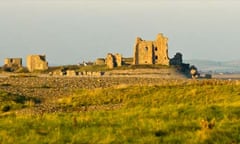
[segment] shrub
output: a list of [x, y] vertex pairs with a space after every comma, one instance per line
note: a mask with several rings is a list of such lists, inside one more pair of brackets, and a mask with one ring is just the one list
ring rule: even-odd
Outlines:
[[6, 112], [10, 110], [11, 109], [10, 105], [6, 105], [8, 104], [1, 106], [1, 110], [2, 112]]
[[12, 86], [10, 85], [12, 84], [4, 83], [0, 85], [5, 87]]

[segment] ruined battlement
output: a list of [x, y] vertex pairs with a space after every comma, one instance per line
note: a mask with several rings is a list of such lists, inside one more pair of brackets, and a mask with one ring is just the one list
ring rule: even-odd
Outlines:
[[108, 53], [105, 61], [108, 68], [118, 67], [122, 66], [122, 55], [117, 53], [118, 54], [113, 55], [115, 54], [109, 53]]
[[18, 67], [22, 67], [22, 58], [5, 58], [4, 61], [4, 66], [9, 67], [15, 67], [13, 66]]
[[143, 38], [137, 37], [136, 40], [134, 47], [134, 56], [133, 64], [137, 65], [142, 64], [152, 64], [169, 65], [170, 63], [170, 61], [168, 55], [168, 38], [163, 36], [163, 34], [158, 34], [155, 41], [151, 41], [143, 40], [141, 39]]
[[44, 55], [30, 55], [28, 56], [27, 57], [27, 67], [30, 72], [37, 71], [43, 71], [48, 69], [48, 62], [46, 60], [46, 56]]

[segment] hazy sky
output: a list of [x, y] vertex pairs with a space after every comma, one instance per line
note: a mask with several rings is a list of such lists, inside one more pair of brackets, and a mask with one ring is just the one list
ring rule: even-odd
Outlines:
[[46, 54], [49, 64], [75, 64], [79, 62], [93, 60], [99, 57], [105, 57], [107, 53], [119, 53], [126, 57], [132, 56], [134, 43], [137, 36], [147, 40], [155, 40], [157, 33], [162, 33], [169, 38], [169, 57], [173, 57], [176, 52], [182, 52], [185, 59], [199, 59], [222, 60], [224, 61], [236, 59], [240, 59], [240, 0], [0, 0], [0, 64], [2, 64], [5, 57], [22, 57], [24, 60], [28, 54]]

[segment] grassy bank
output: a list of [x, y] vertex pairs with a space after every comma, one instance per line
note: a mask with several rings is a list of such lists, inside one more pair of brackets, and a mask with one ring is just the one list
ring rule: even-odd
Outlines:
[[2, 115], [0, 118], [0, 143], [82, 143], [192, 143], [236, 143], [240, 142], [240, 88], [238, 84], [223, 82], [218, 83], [205, 81], [180, 84], [172, 84], [159, 86], [155, 85], [151, 86], [122, 86], [100, 89], [101, 88], [90, 90], [82, 89], [78, 90], [71, 95], [57, 100], [56, 102], [59, 108], [66, 109], [67, 112], [61, 113], [42, 113], [38, 115], [18, 114], [13, 113], [8, 115]]

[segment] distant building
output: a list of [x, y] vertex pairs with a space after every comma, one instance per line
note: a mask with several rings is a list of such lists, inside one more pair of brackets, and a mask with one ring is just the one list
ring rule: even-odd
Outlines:
[[22, 58], [8, 58], [4, 59], [4, 64], [2, 68], [4, 71], [13, 72], [15, 72], [21, 69], [22, 67]]
[[128, 58], [124, 57], [123, 56], [122, 61], [123, 65], [132, 65], [133, 63], [133, 58], [131, 57], [126, 57]]
[[79, 73], [74, 70], [67, 70], [66, 73], [67, 76], [77, 76], [78, 74]]
[[22, 67], [22, 58], [6, 58], [4, 61], [4, 66], [7, 67]]
[[27, 67], [30, 72], [37, 71], [43, 71], [48, 69], [48, 62], [46, 60], [46, 56], [44, 55], [30, 55], [28, 56], [27, 57]]
[[105, 65], [105, 59], [103, 58], [97, 58], [95, 62], [95, 65]]
[[156, 40], [154, 41], [150, 41], [142, 40], [141, 38], [137, 37], [134, 48], [134, 57], [133, 64], [137, 65], [142, 64], [155, 64], [168, 65], [170, 64], [168, 56], [168, 42], [167, 44], [168, 38], [163, 36], [163, 34], [158, 34]]
[[105, 61], [106, 64], [108, 68], [111, 68], [118, 67], [122, 66], [122, 55], [118, 54], [112, 55], [114, 54], [108, 53], [106, 58]]

